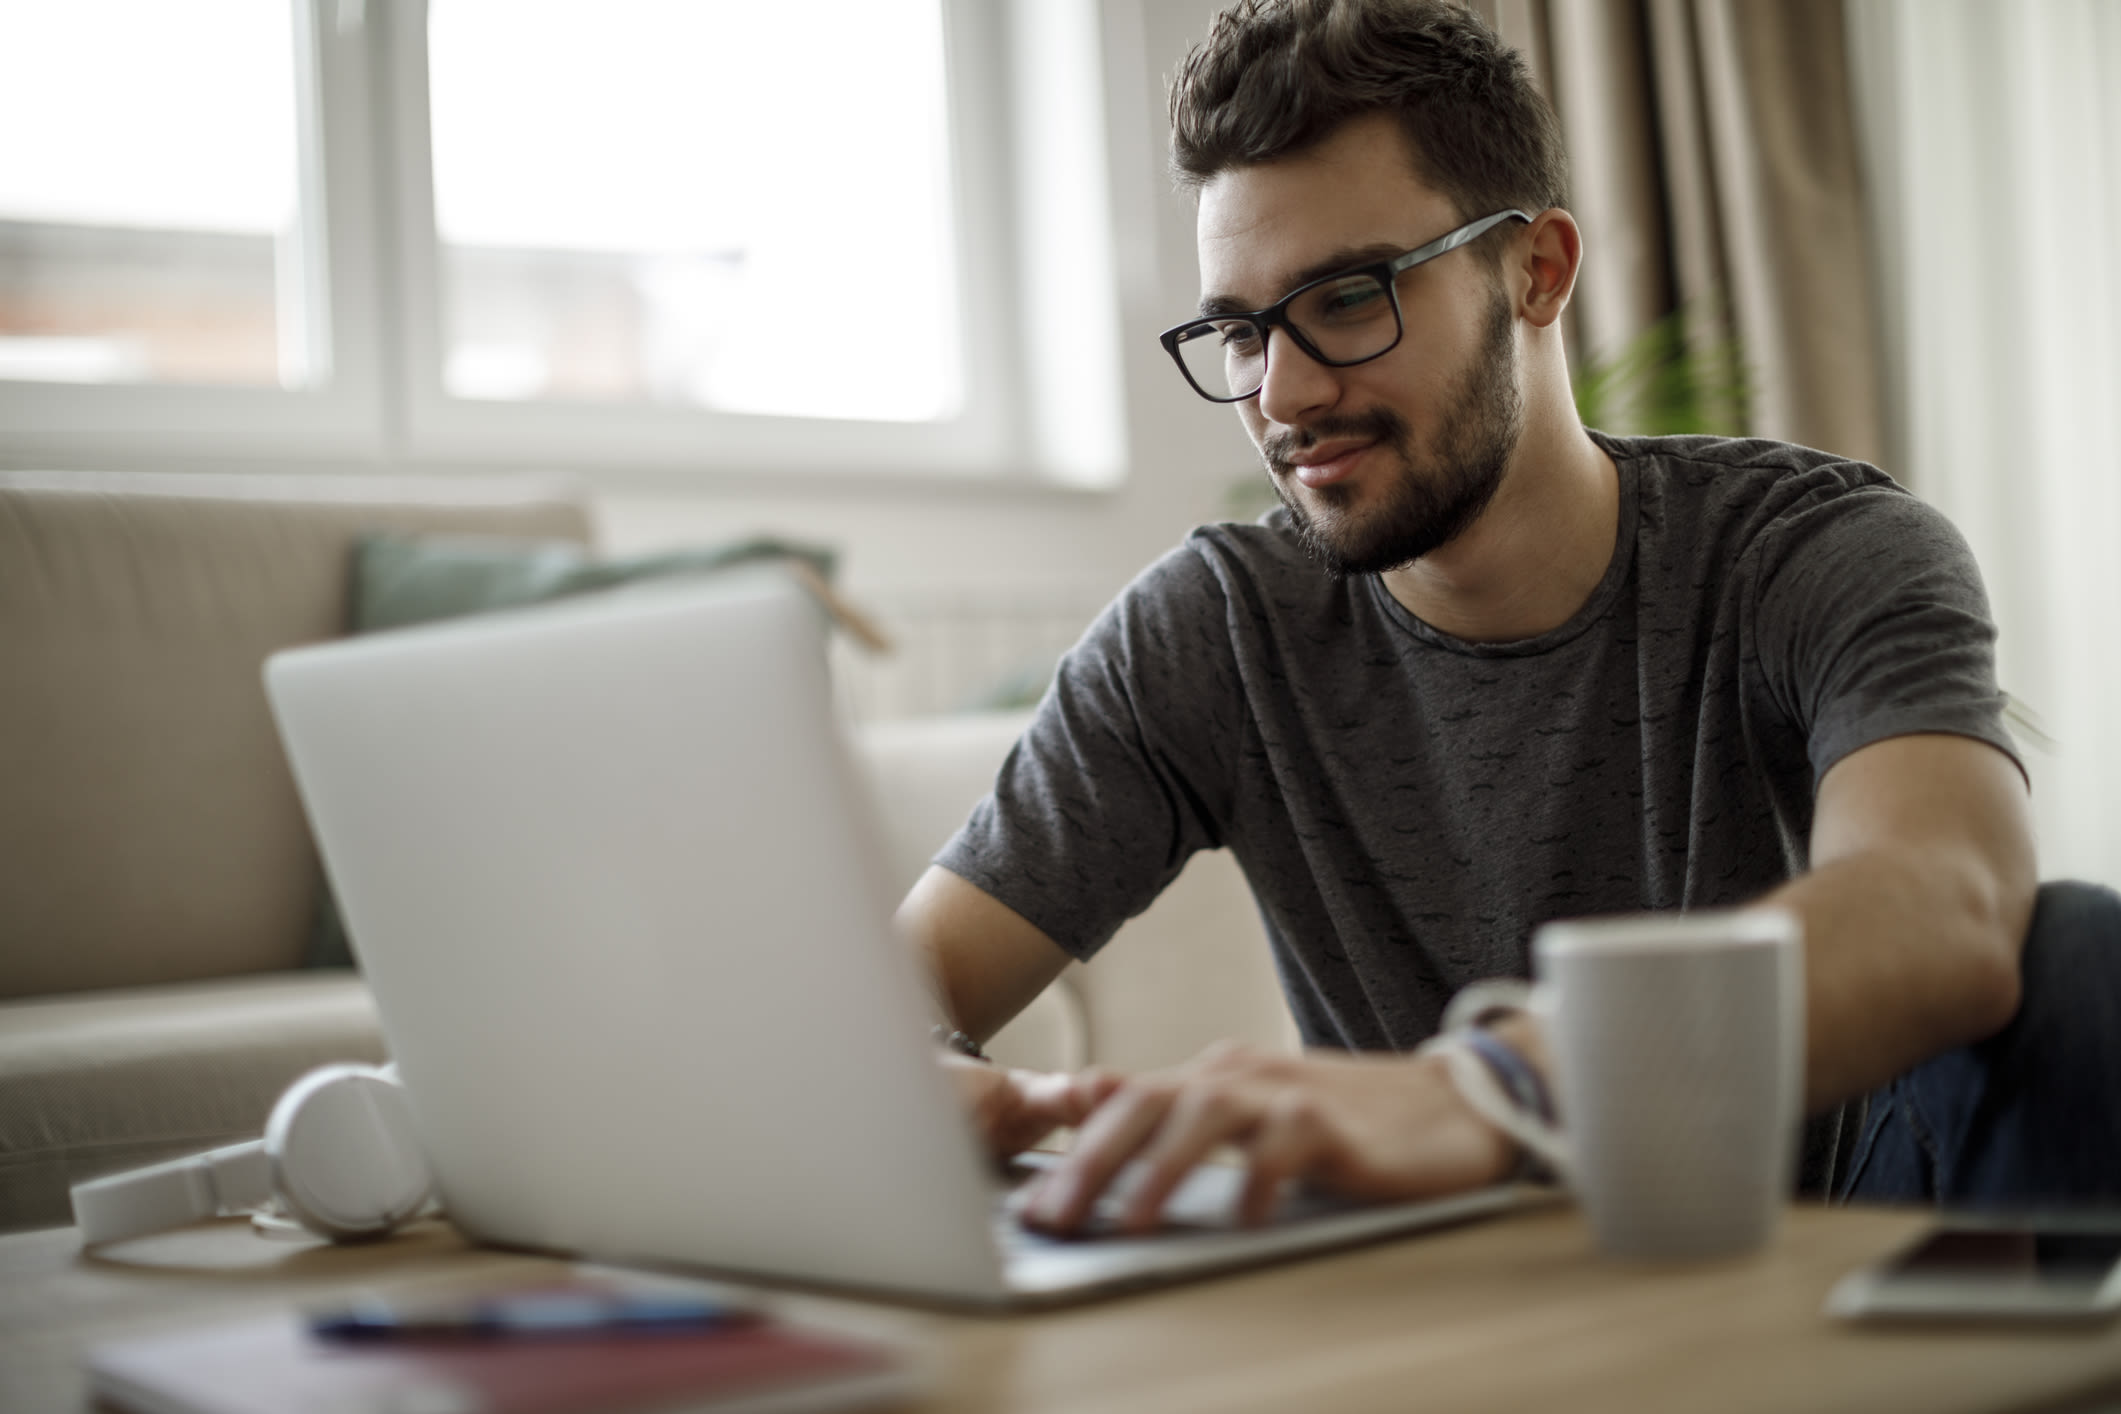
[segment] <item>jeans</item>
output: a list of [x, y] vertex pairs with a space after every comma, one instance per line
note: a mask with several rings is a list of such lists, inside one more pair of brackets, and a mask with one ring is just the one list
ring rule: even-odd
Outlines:
[[2042, 885], [2024, 949], [2022, 1000], [2017, 1014], [2003, 1030], [1986, 1040], [1938, 1054], [1872, 1094], [1847, 1168], [1834, 1190], [1837, 1198], [1862, 1202], [1943, 1204], [1961, 1208], [2121, 1206], [2121, 895], [2081, 882]]

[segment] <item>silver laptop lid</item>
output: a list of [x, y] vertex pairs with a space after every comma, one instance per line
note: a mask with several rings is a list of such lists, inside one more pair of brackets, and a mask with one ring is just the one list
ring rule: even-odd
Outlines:
[[831, 716], [820, 618], [805, 594], [771, 571], [726, 580], [632, 591], [285, 652], [267, 664], [268, 690], [317, 839], [454, 1221], [479, 1238], [623, 1261], [671, 1262], [975, 1299], [998, 1296], [1002, 1278], [987, 1228], [992, 1192], [975, 1143], [927, 1043], [928, 1010], [912, 958], [892, 935], [868, 809]]

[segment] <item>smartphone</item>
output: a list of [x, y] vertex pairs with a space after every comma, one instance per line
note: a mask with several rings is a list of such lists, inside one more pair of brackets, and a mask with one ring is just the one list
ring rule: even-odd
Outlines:
[[2096, 1217], [2011, 1220], [1961, 1218], [1945, 1220], [1907, 1248], [1880, 1263], [1851, 1273], [1834, 1288], [1826, 1303], [1826, 1314], [1845, 1319], [2095, 1319], [2121, 1310], [2121, 1214]]

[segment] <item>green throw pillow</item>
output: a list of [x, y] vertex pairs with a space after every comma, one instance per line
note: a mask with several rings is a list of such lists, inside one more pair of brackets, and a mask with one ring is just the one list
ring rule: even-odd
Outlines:
[[[471, 535], [412, 536], [379, 532], [359, 539], [354, 552], [350, 626], [358, 634], [529, 604], [654, 579], [716, 572], [769, 560], [798, 559], [829, 581], [836, 565], [832, 550], [770, 538], [601, 561], [578, 544]], [[322, 884], [303, 965], [314, 968], [355, 966], [338, 907], [327, 882]]]

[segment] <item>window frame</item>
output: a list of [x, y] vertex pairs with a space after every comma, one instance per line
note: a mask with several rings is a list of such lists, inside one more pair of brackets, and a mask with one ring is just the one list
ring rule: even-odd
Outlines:
[[368, 56], [359, 6], [319, 0], [292, 0], [302, 238], [313, 350], [323, 355], [327, 378], [314, 388], [136, 383], [85, 384], [0, 379], [0, 420], [8, 462], [74, 461], [100, 455], [375, 457], [384, 451], [385, 415], [372, 189], [369, 150]]
[[[407, 0], [388, 9], [379, 46], [387, 58], [391, 110], [398, 119], [392, 156], [399, 195], [395, 255], [401, 286], [404, 423], [408, 453], [423, 460], [503, 459], [531, 465], [689, 467], [785, 472], [870, 469], [974, 473], [1015, 462], [1010, 441], [1014, 391], [999, 373], [1005, 366], [997, 272], [960, 256], [959, 334], [964, 366], [964, 408], [956, 418], [918, 423], [757, 415], [674, 404], [471, 400], [450, 396], [443, 383], [444, 336], [439, 243], [435, 225], [427, 50], [427, 0]], [[992, 230], [992, 157], [973, 136], [988, 127], [965, 110], [983, 105], [961, 76], [986, 66], [965, 62], [967, 48], [981, 44], [974, 5], [944, 3], [954, 233], [960, 253], [982, 248], [971, 236]]]
[[[440, 245], [435, 228], [427, 58], [428, 0], [293, 0], [305, 191], [323, 196], [305, 210], [330, 378], [316, 389], [0, 381], [0, 465], [65, 465], [218, 460], [326, 465], [352, 461], [412, 470], [564, 469], [599, 479], [643, 476], [666, 487], [765, 473], [779, 486], [823, 478], [1099, 488], [1119, 481], [1118, 452], [1105, 448], [1085, 470], [1081, 449], [1065, 446], [1067, 413], [1028, 390], [1019, 308], [1031, 285], [1021, 238], [1038, 214], [1019, 215], [1014, 166], [1032, 116], [1012, 110], [1013, 65], [1019, 64], [1025, 1], [941, 0], [964, 401], [955, 418], [919, 423], [741, 414], [679, 404], [472, 400], [453, 397], [445, 389]], [[1111, 323], [1109, 405], [1093, 410], [1108, 427], [1121, 418], [1116, 318]], [[1094, 28], [1103, 22], [1099, 0], [1066, 0]]]

